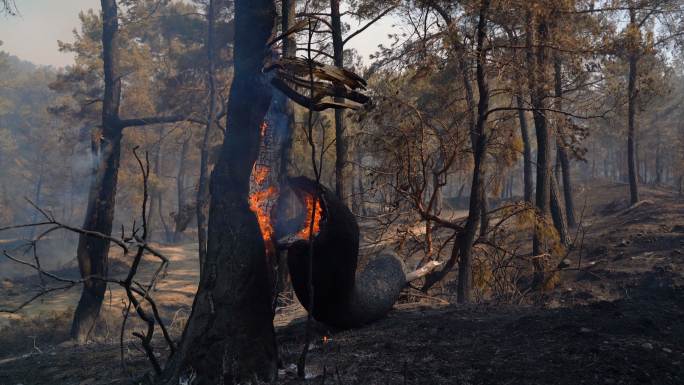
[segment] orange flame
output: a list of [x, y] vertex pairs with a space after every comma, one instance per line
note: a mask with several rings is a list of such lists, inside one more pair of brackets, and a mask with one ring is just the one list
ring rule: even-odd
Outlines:
[[255, 165], [253, 169], [252, 175], [253, 175], [255, 183], [260, 186], [265, 182], [270, 172], [270, 168], [266, 166], [260, 165]]
[[270, 212], [272, 207], [272, 198], [276, 196], [278, 191], [275, 187], [272, 186], [266, 189], [252, 193], [249, 197], [250, 208], [256, 215], [262, 236], [264, 240], [266, 251], [268, 255], [273, 255], [275, 248], [273, 241], [273, 237], [274, 229], [271, 220]]
[[[305, 196], [306, 207], [307, 205], [306, 214], [306, 218], [305, 225], [299, 233], [296, 235], [304, 239], [309, 239], [310, 235], [311, 221], [311, 212], [313, 208], [314, 202], [314, 196], [310, 195]], [[316, 201], [316, 207], [314, 215], [313, 229], [314, 235], [320, 231], [320, 221], [322, 217], [322, 208], [318, 199]]]

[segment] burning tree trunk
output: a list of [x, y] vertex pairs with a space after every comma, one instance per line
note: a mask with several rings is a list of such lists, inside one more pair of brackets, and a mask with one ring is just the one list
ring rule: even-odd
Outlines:
[[271, 88], [261, 69], [268, 56], [267, 42], [272, 30], [275, 17], [274, 2], [264, 0], [237, 0], [235, 4], [235, 73], [228, 103], [227, 135], [212, 175], [207, 254], [196, 298], [179, 349], [168, 366], [164, 376], [166, 384], [176, 384], [190, 372], [196, 373], [196, 382], [202, 384], [231, 384], [259, 378], [271, 382], [276, 376], [277, 351], [272, 321], [271, 290], [263, 240], [256, 217], [250, 209], [248, 201], [251, 174], [259, 151], [260, 128], [271, 101]]

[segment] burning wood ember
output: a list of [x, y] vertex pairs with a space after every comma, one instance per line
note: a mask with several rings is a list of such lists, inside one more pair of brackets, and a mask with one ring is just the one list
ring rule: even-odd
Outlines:
[[[296, 235], [296, 237], [307, 240], [310, 238], [311, 220], [311, 213], [313, 209], [314, 203], [314, 195], [307, 195], [304, 197], [306, 204], [306, 220], [304, 226]], [[314, 236], [320, 232], [320, 222], [322, 218], [323, 211], [320, 200], [316, 200], [316, 208], [314, 213], [314, 217], [313, 230]]]
[[252, 193], [249, 198], [250, 208], [256, 215], [268, 255], [273, 255], [275, 248], [273, 237], [274, 230], [270, 214], [273, 206], [273, 197], [277, 196], [277, 189], [272, 186], [266, 189]]

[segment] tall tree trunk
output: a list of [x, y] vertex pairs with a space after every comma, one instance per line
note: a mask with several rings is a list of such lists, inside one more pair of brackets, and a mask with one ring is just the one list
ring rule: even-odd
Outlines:
[[[629, 184], [630, 188], [630, 201], [633, 205], [639, 201], [637, 160], [636, 149], [636, 102], [637, 94], [636, 90], [638, 55], [634, 46], [629, 54], [628, 94], [628, 141], [627, 145], [628, 159]], [[638, 29], [636, 21], [636, 10], [631, 6], [629, 10], [630, 18], [630, 26]], [[633, 46], [637, 42], [632, 42]]]
[[[347, 171], [348, 141], [346, 135], [344, 116], [345, 111], [342, 109], [335, 109], [334, 113], [335, 119], [335, 148], [336, 152], [335, 173], [335, 183], [336, 195], [349, 207], [349, 177]], [[334, 65], [340, 68], [344, 67], [344, 46], [342, 34], [342, 25], [340, 11], [340, 0], [331, 0], [330, 4], [331, 10], [331, 16]], [[339, 98], [338, 103], [344, 100]]]
[[529, 203], [532, 203], [532, 196], [534, 189], [532, 177], [532, 169], [533, 165], [531, 144], [529, 136], [527, 121], [525, 114], [522, 87], [516, 97], [516, 102], [518, 110], [518, 117], [523, 145], [523, 186], [524, 200]]
[[[103, 16], [102, 47], [104, 67], [104, 94], [102, 106], [102, 137], [100, 145], [100, 153], [96, 174], [89, 191], [88, 204], [83, 229], [102, 233], [107, 235], [111, 234], [114, 214], [116, 189], [120, 159], [120, 151], [123, 128], [119, 124], [119, 112], [121, 81], [116, 75], [118, 63], [118, 23], [117, 6], [115, 0], [101, 0]], [[98, 317], [107, 286], [105, 282], [87, 277], [105, 277], [107, 273], [109, 242], [93, 237], [80, 234], [77, 251], [77, 258], [81, 276], [86, 277], [79, 302], [76, 309], [71, 329], [71, 337], [80, 342], [85, 342]]]
[[[172, 234], [167, 223], [167, 217], [163, 209], [163, 204], [164, 194], [161, 185], [154, 194], [154, 200], [150, 202], [150, 217], [155, 213], [161, 223], [163, 231], [163, 240], [166, 242], [172, 242]], [[163, 146], [163, 140], [165, 132], [163, 124], [159, 132], [159, 141], [157, 145], [157, 150], [155, 156], [153, 169], [154, 173], [161, 182], [162, 178]], [[149, 224], [152, 221], [148, 221]]]
[[180, 376], [191, 370], [196, 374], [196, 384], [232, 384], [253, 381], [255, 377], [267, 382], [275, 380], [277, 369], [277, 357], [271, 298], [271, 289], [263, 239], [255, 216], [248, 204], [251, 171], [259, 153], [260, 127], [271, 102], [271, 87], [262, 71], [264, 63], [270, 56], [267, 46], [275, 18], [274, 2], [267, 0], [235, 0], [235, 43], [234, 50], [235, 70], [227, 110], [227, 131], [218, 161], [212, 173], [207, 254], [192, 312], [185, 329], [181, 343], [164, 373], [164, 383], [177, 384]]
[[474, 152], [474, 164], [469, 207], [469, 213], [464, 230], [455, 241], [459, 248], [459, 262], [457, 296], [457, 302], [462, 303], [472, 302], [472, 251], [482, 210], [482, 200], [484, 196], [484, 160], [486, 156], [486, 144], [487, 140], [485, 131], [489, 109], [489, 88], [486, 75], [486, 51], [484, 46], [487, 34], [487, 16], [490, 0], [482, 0], [480, 8], [477, 30], [477, 54], [476, 77], [479, 97], [477, 122], [475, 126], [475, 139], [472, 144]]
[[189, 151], [189, 146], [192, 136], [189, 132], [187, 136], [182, 142], [176, 179], [177, 195], [177, 202], [176, 225], [174, 235], [174, 242], [178, 242], [180, 239], [185, 228], [185, 224], [188, 222], [186, 215], [190, 214], [186, 210], [187, 205], [185, 188], [186, 190], [185, 177], [187, 166], [187, 159]]
[[[155, 229], [156, 231], [155, 209], [158, 205], [158, 201], [161, 200], [161, 186], [158, 188], [154, 189], [150, 192], [149, 203], [149, 210], [147, 216], [148, 240], [153, 240]], [[162, 144], [165, 130], [163, 125], [160, 125], [158, 131], [158, 139], [152, 148], [153, 158], [153, 172], [157, 179], [161, 182], [161, 174], [160, 170], [161, 166], [161, 158]]]
[[[574, 212], [574, 201], [571, 174], [570, 162], [564, 140], [564, 124], [560, 117], [556, 126], [557, 163], [560, 165], [560, 170], [562, 174], [564, 203], [565, 203], [565, 216], [568, 227], [576, 227], [576, 222]], [[562, 99], [563, 95], [562, 82], [562, 65], [560, 56], [557, 52], [554, 62], [555, 103], [557, 111], [562, 111], [563, 107]]]
[[[655, 163], [655, 184], [658, 185], [662, 184], [664, 181], [663, 177], [664, 171], [664, 167], [663, 154], [661, 142], [662, 135], [660, 129], [658, 129], [657, 136], [656, 156]], [[659, 121], [657, 113], [656, 115], [656, 121]]]
[[562, 201], [560, 195], [560, 191], [557, 180], [554, 174], [551, 174], [550, 189], [550, 210], [554, 225], [558, 233], [560, 242], [567, 247], [568, 243], [568, 234], [567, 223], [564, 212]]
[[203, 272], [203, 264], [206, 257], [207, 249], [207, 220], [209, 201], [209, 190], [208, 186], [209, 178], [209, 144], [217, 112], [217, 107], [216, 84], [214, 51], [215, 17], [216, 13], [215, 6], [215, 0], [210, 0], [207, 9], [207, 38], [206, 42], [207, 66], [207, 74], [208, 94], [209, 104], [207, 112], [207, 121], [200, 150], [200, 176], [199, 174], [196, 208], [198, 239], [198, 249], [200, 269], [200, 276]]
[[[490, 0], [482, 0], [480, 8], [477, 30], [477, 43], [476, 78], [479, 94], [479, 99], [477, 107], [477, 120], [472, 122], [471, 128], [471, 143], [473, 150], [474, 162], [469, 203], [469, 211], [464, 228], [457, 235], [453, 245], [451, 256], [442, 270], [431, 273], [426, 278], [425, 283], [421, 290], [426, 291], [436, 283], [443, 279], [453, 267], [458, 257], [458, 276], [457, 299], [458, 303], [467, 303], [472, 301], [472, 250], [478, 231], [482, 209], [482, 199], [484, 195], [484, 177], [483, 162], [486, 156], [487, 139], [485, 130], [489, 111], [489, 89], [486, 76], [486, 50], [484, 46], [487, 33], [487, 14], [489, 10]], [[463, 65], [460, 69], [466, 92], [466, 100], [468, 104], [474, 103], [472, 89], [465, 64], [465, 60], [462, 56], [459, 62]], [[450, 23], [448, 14], [440, 12], [445, 20]], [[475, 119], [473, 109], [469, 108], [471, 119]], [[462, 193], [464, 185], [460, 190], [459, 197]]]
[[[529, 84], [537, 144], [537, 175], [535, 204], [540, 216], [547, 218], [549, 214], [551, 172], [550, 145], [550, 138], [546, 116], [546, 93], [545, 89], [546, 83], [546, 58], [544, 46], [547, 40], [547, 24], [543, 19], [536, 22], [529, 11], [527, 17], [527, 51], [528, 64], [530, 72], [528, 86]], [[540, 285], [544, 279], [544, 271], [543, 262], [536, 257], [533, 262], [535, 272], [534, 277], [534, 286]], [[544, 242], [541, 232], [536, 230], [533, 237], [533, 255], [542, 255]], [[537, 50], [533, 50], [533, 43], [536, 39]], [[538, 38], [534, 39], [535, 27]]]

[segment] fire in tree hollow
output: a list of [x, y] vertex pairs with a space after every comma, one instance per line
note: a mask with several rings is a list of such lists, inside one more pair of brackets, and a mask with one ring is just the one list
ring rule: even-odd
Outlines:
[[[275, 250], [275, 246], [273, 238], [274, 228], [271, 213], [278, 195], [278, 190], [275, 184], [269, 183], [269, 177], [271, 169], [267, 162], [260, 159], [253, 165], [252, 178], [252, 186], [249, 198], [250, 209], [255, 213], [264, 242], [267, 255], [274, 255]], [[262, 147], [266, 146], [266, 135], [268, 131], [268, 124], [265, 120], [260, 126]]]
[[[268, 155], [272, 153], [270, 146], [273, 138], [268, 122], [264, 121], [260, 126], [261, 140], [261, 149], [259, 158], [253, 167], [251, 189], [249, 200], [250, 209], [254, 212], [257, 218], [267, 255], [271, 256], [275, 254], [274, 223], [273, 209], [278, 199], [279, 191], [277, 184], [277, 178], [271, 174], [272, 168], [272, 162]], [[296, 237], [302, 239], [310, 239], [311, 213], [313, 208], [314, 198], [313, 194], [304, 196], [306, 208], [305, 221], [301, 229], [296, 233]], [[320, 230], [320, 222], [323, 211], [321, 204], [317, 200], [314, 216], [313, 233], [317, 234]]]
[[[310, 235], [311, 221], [311, 213], [313, 208], [314, 200], [314, 195], [305, 195], [306, 209], [306, 219], [304, 227], [297, 233], [297, 237], [304, 239], [309, 239]], [[320, 200], [316, 200], [316, 207], [314, 215], [313, 231], [314, 235], [320, 231], [320, 221], [322, 217], [322, 208], [320, 204]]]

